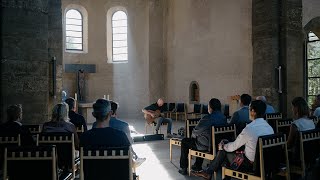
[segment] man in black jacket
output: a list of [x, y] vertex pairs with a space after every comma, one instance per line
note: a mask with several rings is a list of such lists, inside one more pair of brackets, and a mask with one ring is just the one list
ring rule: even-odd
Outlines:
[[77, 128], [81, 128], [82, 126], [84, 127], [84, 131], [87, 131], [87, 125], [85, 120], [83, 116], [75, 112], [76, 108], [76, 102], [74, 98], [70, 97], [64, 101], [68, 104], [69, 108], [69, 115], [68, 113], [70, 121], [70, 122], [74, 124], [76, 127]]

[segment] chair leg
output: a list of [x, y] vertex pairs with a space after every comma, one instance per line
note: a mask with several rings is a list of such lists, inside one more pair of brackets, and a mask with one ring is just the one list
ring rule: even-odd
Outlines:
[[172, 162], [172, 147], [171, 138], [170, 141], [170, 162]]
[[189, 151], [188, 156], [188, 175], [191, 176], [191, 158], [192, 158], [190, 153], [190, 149]]

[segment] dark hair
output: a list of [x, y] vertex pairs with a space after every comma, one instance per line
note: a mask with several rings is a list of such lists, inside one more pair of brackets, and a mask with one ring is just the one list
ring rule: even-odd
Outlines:
[[240, 97], [240, 99], [243, 105], [248, 106], [250, 104], [251, 100], [251, 96], [247, 94], [242, 94]]
[[306, 101], [303, 97], [297, 97], [292, 100], [292, 105], [297, 112], [298, 116], [298, 118], [305, 117], [303, 116], [308, 116], [309, 114], [309, 109], [308, 105]]
[[255, 100], [251, 102], [250, 107], [250, 111], [253, 110], [255, 111], [253, 112], [255, 112], [257, 116], [256, 118], [264, 118], [265, 113], [267, 105], [266, 107], [266, 105], [263, 101], [259, 100]]
[[71, 97], [70, 97], [66, 99], [65, 102], [66, 103], [67, 103], [69, 107], [69, 111], [71, 111], [75, 106], [75, 99]]
[[221, 103], [218, 99], [214, 98], [212, 98], [209, 102], [209, 104], [210, 108], [214, 111], [221, 111]]
[[115, 101], [110, 101], [111, 105], [112, 115], [115, 115], [118, 108], [118, 103], [114, 102]]
[[22, 113], [22, 108], [20, 104], [15, 104], [17, 105], [10, 105], [7, 109], [7, 120], [10, 121], [15, 121], [19, 119], [21, 117]]
[[104, 121], [107, 117], [109, 113], [111, 110], [111, 108], [110, 101], [109, 101], [105, 99], [98, 99], [93, 105], [93, 111], [92, 113], [94, 117], [95, 117], [97, 121]]

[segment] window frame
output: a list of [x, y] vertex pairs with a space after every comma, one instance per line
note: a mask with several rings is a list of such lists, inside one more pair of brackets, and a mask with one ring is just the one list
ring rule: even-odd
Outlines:
[[[111, 31], [112, 37], [111, 35], [112, 41], [112, 55], [111, 53], [112, 57], [112, 62], [115, 63], [127, 62], [129, 58], [128, 57], [128, 16], [126, 12], [122, 10], [117, 10], [113, 12], [111, 16], [111, 29], [112, 33]], [[126, 27], [126, 33], [122, 33], [123, 35], [124, 34], [126, 34], [126, 46], [123, 46], [127, 48], [127, 49], [126, 53], [122, 53], [122, 54], [126, 54], [127, 55], [127, 59], [125, 60], [114, 60], [114, 44], [113, 46], [114, 41], [117, 41], [112, 38], [114, 38], [114, 31], [113, 28], [114, 30], [113, 21], [114, 23], [113, 16], [118, 12], [122, 12], [126, 15], [126, 19], [122, 19], [122, 20], [126, 20], [126, 26], [123, 27]], [[122, 34], [119, 33], [115, 33], [115, 34]]]
[[[71, 8], [67, 10], [65, 14], [65, 23], [67, 20], [67, 14], [70, 10], [74, 10], [78, 12], [80, 15], [81, 16], [81, 49], [68, 49], [67, 46], [67, 37], [70, 37], [66, 35], [68, 30], [67, 29], [67, 24], [66, 22], [65, 24], [65, 50], [68, 51], [78, 51], [82, 52], [84, 49], [84, 27], [83, 29], [84, 24], [84, 20], [83, 15], [80, 10], [73, 8]], [[74, 44], [80, 44], [80, 43], [71, 43]], [[74, 31], [76, 32], [80, 32], [80, 31]], [[75, 25], [78, 26], [80, 25]]]

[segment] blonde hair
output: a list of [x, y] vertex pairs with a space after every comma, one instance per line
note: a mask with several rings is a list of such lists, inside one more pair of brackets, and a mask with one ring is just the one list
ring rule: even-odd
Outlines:
[[68, 114], [69, 108], [67, 103], [63, 102], [64, 103], [60, 103], [56, 105], [55, 105], [52, 111], [52, 121], [68, 121], [69, 119]]

